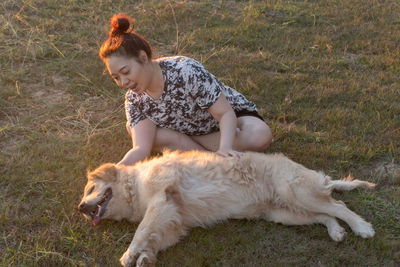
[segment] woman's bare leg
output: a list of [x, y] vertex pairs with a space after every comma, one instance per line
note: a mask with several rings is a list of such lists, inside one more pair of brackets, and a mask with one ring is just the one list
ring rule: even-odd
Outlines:
[[[153, 146], [152, 151], [157, 152], [161, 152], [165, 149], [186, 151], [193, 150], [202, 150], [200, 151], [208, 150], [193, 140], [187, 135], [165, 128], [157, 127], [156, 134]], [[127, 122], [126, 127], [127, 131], [130, 137], [132, 137], [131, 128]], [[134, 148], [137, 144], [132, 144]]]
[[157, 127], [157, 130], [153, 147], [154, 152], [161, 152], [165, 149], [186, 151], [193, 150], [198, 150], [203, 151], [208, 150], [196, 142], [191, 138], [187, 135], [165, 128]]
[[[157, 127], [157, 130], [152, 151], [160, 152], [165, 149], [187, 151], [191, 150], [210, 151], [217, 151], [219, 147], [220, 136], [220, 132], [217, 132], [205, 135], [197, 136], [190, 136], [170, 129]], [[238, 127], [233, 145], [233, 149], [240, 151], [265, 151], [272, 141], [272, 134], [270, 128], [261, 120], [252, 116], [243, 116], [238, 118]], [[128, 125], [127, 127], [128, 133], [131, 134]]]
[[[272, 134], [270, 129], [267, 124], [261, 120], [255, 117], [251, 116], [243, 116], [238, 118], [238, 127], [233, 145], [233, 149], [239, 151], [257, 151], [261, 152], [266, 150], [272, 141]], [[210, 151], [217, 151], [219, 147], [220, 133], [218, 132], [200, 136], [191, 136], [192, 139], [201, 145], [205, 148]]]
[[[198, 144], [194, 141], [188, 136], [184, 134], [179, 133], [172, 130], [157, 127], [155, 129], [155, 133], [152, 146], [151, 151], [156, 152], [161, 152], [165, 149], [186, 151], [191, 150], [206, 150], [205, 148]], [[133, 133], [128, 123], [126, 128], [132, 140], [132, 147], [124, 156], [120, 162], [118, 162], [118, 165], [132, 165], [139, 161], [143, 160], [150, 156], [150, 152], [137, 146], [135, 142], [135, 138], [132, 137]]]

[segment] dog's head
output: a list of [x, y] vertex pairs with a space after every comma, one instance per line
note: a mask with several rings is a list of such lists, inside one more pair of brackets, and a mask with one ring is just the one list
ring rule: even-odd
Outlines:
[[115, 206], [124, 204], [119, 200], [121, 197], [120, 187], [118, 184], [118, 177], [119, 169], [115, 164], [107, 163], [93, 171], [88, 173], [88, 180], [84, 190], [84, 195], [78, 207], [78, 209], [84, 216], [90, 220], [92, 220], [94, 225], [97, 225], [101, 219], [114, 219], [113, 211]]

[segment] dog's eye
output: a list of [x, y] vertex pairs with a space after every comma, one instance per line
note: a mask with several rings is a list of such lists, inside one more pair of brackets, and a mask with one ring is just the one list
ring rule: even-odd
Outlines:
[[87, 195], [91, 194], [93, 191], [95, 187], [96, 186], [92, 186], [87, 192]]

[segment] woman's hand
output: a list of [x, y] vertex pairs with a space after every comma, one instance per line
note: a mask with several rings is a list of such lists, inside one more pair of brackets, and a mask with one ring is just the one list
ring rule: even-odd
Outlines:
[[228, 157], [230, 156], [234, 157], [239, 158], [243, 155], [243, 152], [240, 152], [232, 149], [228, 150], [219, 149], [216, 153], [217, 154], [224, 157]]

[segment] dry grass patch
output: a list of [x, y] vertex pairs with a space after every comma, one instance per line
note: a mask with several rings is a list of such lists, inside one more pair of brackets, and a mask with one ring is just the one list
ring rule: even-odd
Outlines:
[[84, 185], [86, 171], [106, 162], [117, 162], [131, 145], [125, 127], [122, 93], [104, 71], [104, 67], [97, 55], [98, 48], [108, 33], [107, 21], [113, 13], [124, 12], [137, 18], [136, 30], [148, 38], [159, 56], [182, 54], [199, 60], [216, 76], [257, 103], [261, 113], [273, 130], [275, 141], [267, 152], [281, 152], [313, 169], [322, 170], [338, 179], [349, 174], [378, 183], [376, 191], [343, 193], [339, 198], [373, 224], [378, 234], [373, 239], [364, 240], [349, 234], [344, 242], [337, 244], [328, 240], [322, 226], [289, 227], [259, 221], [229, 221], [207, 229], [196, 229], [180, 243], [160, 255], [159, 265], [228, 266], [298, 265], [345, 266], [399, 266], [400, 206], [399, 174], [400, 142], [400, 78], [399, 21], [400, 7], [396, 0], [382, 1], [209, 1], [99, 1], [5, 0], [0, 3], [0, 196], [0, 250], [2, 254], [0, 266], [115, 266], [137, 227], [126, 222], [107, 222], [94, 229], [75, 211]]

